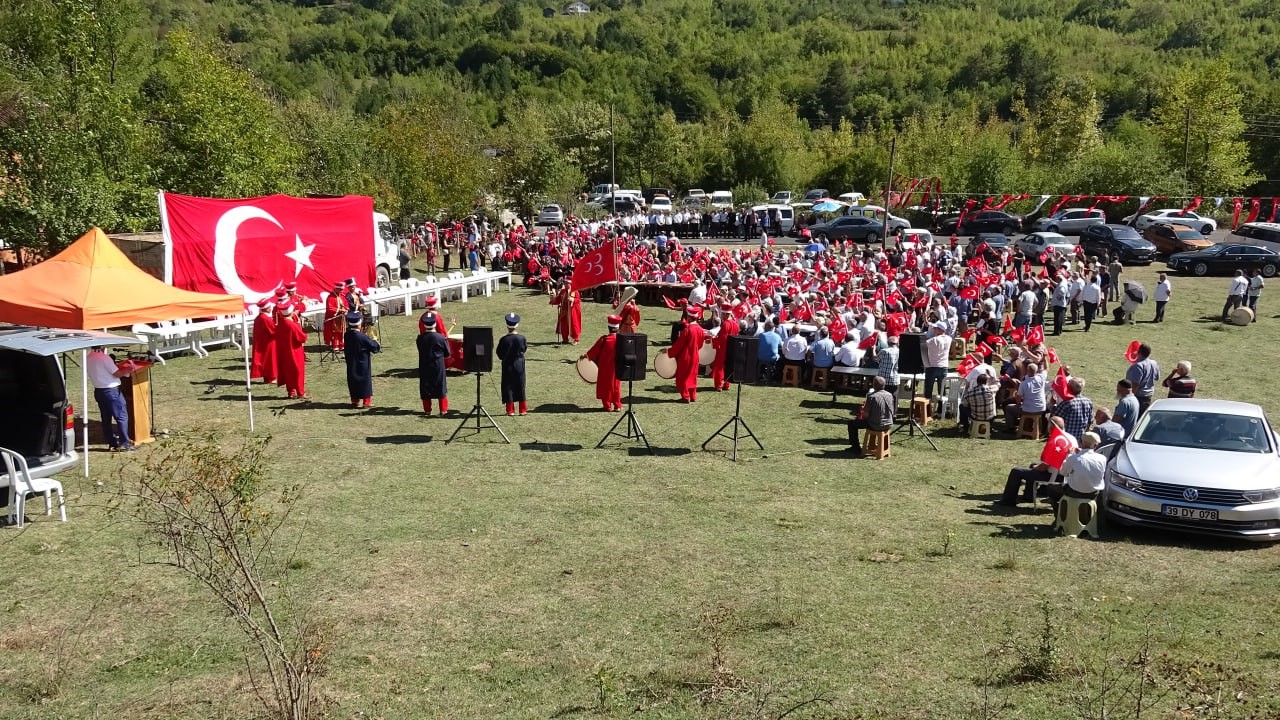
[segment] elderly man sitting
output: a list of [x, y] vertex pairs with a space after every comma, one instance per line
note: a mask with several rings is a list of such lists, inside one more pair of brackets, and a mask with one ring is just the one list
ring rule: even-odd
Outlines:
[[992, 422], [996, 417], [995, 400], [995, 395], [998, 385], [992, 377], [985, 373], [977, 376], [962, 398], [960, 410], [959, 426], [966, 433], [971, 422]]
[[1016, 401], [1005, 406], [1005, 416], [1011, 430], [1016, 429], [1020, 418], [1024, 414], [1036, 414], [1043, 415], [1047, 409], [1047, 374], [1034, 363], [1028, 363], [1025, 367], [1021, 381], [1018, 386], [1016, 396]]
[[1055, 506], [1063, 496], [1086, 499], [1096, 499], [1105, 487], [1104, 478], [1107, 458], [1096, 450], [1100, 443], [1100, 438], [1095, 432], [1085, 432], [1082, 437], [1079, 450], [1069, 455], [1062, 463], [1060, 471], [1060, 481], [1047, 484], [1044, 489], [1046, 495]]
[[[1032, 502], [1034, 498], [1033, 494], [1036, 483], [1048, 483], [1054, 471], [1060, 469], [1051, 466], [1044, 462], [1038, 462], [1028, 467], [1015, 467], [1010, 470], [1001, 498], [995, 501], [995, 505], [1009, 507], [1016, 506], [1019, 501], [1019, 490], [1022, 489], [1021, 498], [1022, 502]], [[1064, 430], [1062, 418], [1054, 416], [1050, 421], [1059, 428]], [[1072, 448], [1076, 447], [1075, 439], [1068, 435]], [[1051, 431], [1046, 443], [1053, 439], [1054, 435]]]
[[877, 376], [872, 379], [872, 390], [856, 413], [856, 417], [848, 422], [848, 438], [850, 443], [849, 452], [860, 458], [863, 454], [859, 438], [858, 430], [886, 431], [891, 428], [896, 410], [896, 397], [887, 391], [884, 377]]

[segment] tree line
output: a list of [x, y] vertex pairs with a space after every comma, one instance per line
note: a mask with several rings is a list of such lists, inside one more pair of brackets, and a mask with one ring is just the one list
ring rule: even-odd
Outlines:
[[1185, 2], [936, 1], [604, 0], [587, 17], [567, 17], [541, 3], [383, 0], [322, 4], [308, 0], [207, 3], [196, 0], [12, 0], [0, 10], [0, 239], [15, 246], [57, 250], [93, 224], [119, 232], [157, 229], [156, 189], [226, 198], [271, 193], [368, 194], [391, 216], [416, 221], [500, 204], [529, 212], [547, 200], [572, 204], [585, 186], [611, 178], [610, 157], [623, 186], [732, 189], [740, 201], [813, 186], [877, 195], [890, 172], [909, 177], [940, 176], [944, 191], [1171, 195], [1273, 194], [1277, 135], [1266, 104], [1280, 95], [1273, 62], [1243, 50], [1279, 27], [1263, 4], [1234, 2], [1207, 10]]

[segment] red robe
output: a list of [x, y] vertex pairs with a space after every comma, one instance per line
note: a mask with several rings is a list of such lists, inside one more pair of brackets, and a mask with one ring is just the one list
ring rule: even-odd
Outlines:
[[337, 293], [329, 295], [326, 299], [324, 329], [324, 343], [336, 351], [343, 351], [346, 325], [345, 321], [346, 305]]
[[641, 320], [640, 312], [633, 299], [627, 303], [622, 309], [620, 313], [621, 321], [619, 332], [628, 334], [635, 333]]
[[305, 395], [305, 354], [304, 349], [306, 334], [298, 322], [291, 316], [277, 316], [276, 335], [276, 345], [278, 376], [278, 383], [286, 388], [290, 397]]
[[577, 342], [581, 334], [582, 322], [581, 299], [579, 293], [572, 290], [566, 285], [559, 290], [553, 297], [550, 304], [559, 306], [557, 318], [556, 333], [562, 342]]
[[615, 364], [617, 335], [613, 332], [600, 337], [586, 354], [587, 358], [593, 361], [598, 366], [598, 372], [596, 386], [596, 396], [603, 404], [606, 410], [621, 409], [620, 382], [617, 378]]
[[729, 383], [725, 381], [725, 365], [727, 358], [727, 352], [729, 338], [740, 333], [740, 327], [736, 318], [730, 313], [725, 313], [718, 333], [712, 341], [712, 345], [716, 351], [711, 368], [713, 387], [719, 390], [729, 388]]
[[252, 342], [251, 378], [261, 378], [267, 383], [275, 383], [277, 378], [276, 341], [276, 321], [270, 312], [260, 312], [254, 320]]
[[667, 353], [676, 360], [677, 366], [675, 382], [683, 400], [692, 401], [696, 400], [696, 395], [699, 366], [699, 353], [705, 340], [705, 332], [701, 326], [695, 322], [690, 321]]

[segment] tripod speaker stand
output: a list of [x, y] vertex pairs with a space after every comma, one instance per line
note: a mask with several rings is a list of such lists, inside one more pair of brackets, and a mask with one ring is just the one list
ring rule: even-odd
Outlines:
[[[630, 441], [637, 440], [642, 441], [646, 449], [652, 454], [653, 451], [641, 426], [633, 411], [633, 381], [628, 379], [627, 400], [627, 408], [597, 445], [597, 449], [601, 448], [610, 437], [615, 435]], [[619, 426], [625, 424], [624, 431], [619, 431]]]
[[[481, 401], [481, 375], [492, 370], [492, 360], [493, 350], [492, 327], [464, 327], [464, 366], [467, 371], [473, 373], [476, 379], [476, 402], [471, 410], [446, 442], [450, 443], [465, 429], [470, 436], [491, 429], [496, 430], [507, 445], [511, 442], [493, 418], [484, 408]], [[474, 418], [474, 426], [468, 425]]]
[[[917, 429], [935, 451], [940, 450], [934, 442], [925, 429], [917, 420], [915, 416], [910, 401], [905, 418], [899, 422], [890, 434], [896, 434], [905, 428], [908, 432], [908, 437], [914, 437]], [[915, 400], [915, 388], [916, 380], [913, 376], [908, 382], [908, 386], [911, 400]]]
[[[736, 462], [739, 442], [740, 437], [749, 437], [756, 443], [760, 450], [764, 450], [763, 445], [754, 434], [746, 422], [740, 415], [742, 382], [737, 382], [736, 387], [736, 393], [735, 412], [733, 416], [702, 444], [702, 450], [706, 450], [708, 445], [717, 437], [724, 436], [732, 441], [731, 459]], [[732, 434], [725, 432], [732, 425]], [[745, 436], [740, 433], [740, 429], [745, 432]]]

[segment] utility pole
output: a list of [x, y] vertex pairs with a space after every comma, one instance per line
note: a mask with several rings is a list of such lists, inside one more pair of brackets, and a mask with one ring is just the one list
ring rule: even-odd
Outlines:
[[1189, 162], [1189, 147], [1190, 133], [1191, 107], [1186, 107], [1185, 112], [1184, 137], [1184, 191], [1189, 197], [1190, 193]]
[[611, 214], [616, 214], [616, 194], [617, 190], [616, 181], [616, 153], [615, 134], [614, 107], [611, 103], [610, 108], [610, 181]]
[[881, 238], [882, 247], [887, 246], [887, 240], [889, 224], [889, 208], [892, 192], [896, 151], [896, 133], [891, 142], [891, 146], [888, 177], [884, 197], [884, 213]]

